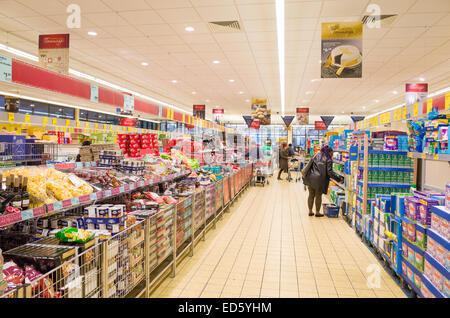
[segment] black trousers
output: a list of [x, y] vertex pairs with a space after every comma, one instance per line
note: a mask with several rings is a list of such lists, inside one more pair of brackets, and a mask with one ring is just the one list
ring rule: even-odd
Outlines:
[[314, 190], [312, 187], [308, 186], [308, 193], [309, 191], [308, 200], [308, 207], [309, 211], [312, 211], [314, 203], [315, 201], [316, 209], [316, 213], [319, 213], [322, 203], [322, 192], [320, 191]]
[[281, 177], [281, 174], [283, 171], [287, 173], [288, 173], [288, 178], [290, 178], [290, 173], [289, 169], [282, 169], [280, 168], [278, 175], [278, 179], [282, 178]]

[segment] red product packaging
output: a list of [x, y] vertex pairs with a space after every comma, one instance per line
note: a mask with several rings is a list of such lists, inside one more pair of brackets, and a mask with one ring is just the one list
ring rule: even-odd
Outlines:
[[9, 285], [17, 286], [18, 285], [22, 285], [24, 282], [25, 277], [24, 273], [21, 268], [20, 268], [13, 262], [11, 261], [4, 264], [2, 273], [5, 280], [8, 284]]

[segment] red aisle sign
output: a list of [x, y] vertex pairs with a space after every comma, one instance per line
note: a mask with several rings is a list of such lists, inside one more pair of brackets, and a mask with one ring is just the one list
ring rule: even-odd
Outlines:
[[324, 122], [322, 121], [315, 121], [315, 130], [327, 130], [327, 128]]

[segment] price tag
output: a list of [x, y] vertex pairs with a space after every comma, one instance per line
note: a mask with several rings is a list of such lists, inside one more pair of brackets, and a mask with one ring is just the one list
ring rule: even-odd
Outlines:
[[94, 123], [96, 124], [94, 125], [96, 130], [98, 129], [98, 123]]
[[90, 195], [85, 195], [80, 197], [79, 198], [79, 202], [82, 203], [90, 201], [91, 199]]
[[439, 160], [439, 155], [438, 154], [434, 154], [433, 159], [435, 160]]
[[59, 127], [56, 126], [55, 129], [56, 133], [57, 132], [59, 131]]
[[119, 188], [119, 192], [122, 193], [126, 192], [125, 191], [125, 187], [123, 186], [122, 186]]
[[103, 130], [107, 130], [107, 124], [104, 124], [103, 126]]
[[128, 127], [128, 132], [132, 132], [132, 127]]
[[14, 113], [8, 113], [8, 121], [10, 122], [14, 122], [15, 118], [15, 117]]
[[25, 123], [30, 123], [31, 119], [31, 116], [28, 114], [26, 114], [25, 117]]
[[142, 187], [146, 185], [147, 184], [149, 184], [144, 181], [140, 181], [139, 184], [140, 187]]
[[43, 117], [42, 121], [43, 123], [43, 125], [47, 125], [48, 123], [48, 118], [47, 117]]
[[48, 168], [53, 168], [54, 169], [55, 168], [54, 164], [49, 164], [45, 166]]
[[89, 162], [85, 162], [84, 164], [86, 168], [87, 168], [91, 167], [91, 163]]
[[76, 121], [76, 127], [79, 128], [81, 124], [79, 121]]
[[22, 211], [22, 221], [24, 221], [30, 219], [34, 217], [33, 212], [33, 210], [25, 210], [27, 211]]
[[86, 129], [89, 128], [89, 122], [85, 122], [85, 127]]
[[111, 190], [105, 190], [104, 193], [104, 197], [110, 197], [111, 195]]
[[57, 125], [57, 118], [52, 118], [52, 125], [55, 126]]
[[413, 153], [409, 152], [411, 153], [408, 153], [408, 157], [411, 158], [413, 158]]
[[93, 201], [97, 200], [98, 198], [98, 197], [97, 193], [91, 193], [90, 196], [90, 200]]
[[450, 93], [447, 93], [445, 96], [445, 108], [446, 110], [450, 109]]
[[62, 209], [63, 205], [61, 201], [56, 201], [58, 202], [54, 202], [53, 205], [53, 211], [56, 211]]
[[120, 192], [119, 188], [113, 188], [111, 191], [111, 195], [116, 195], [120, 193]]
[[70, 120], [68, 119], [65, 120], [65, 125], [66, 127], [70, 126]]
[[130, 185], [124, 185], [124, 193], [126, 191], [127, 193], [130, 189]]
[[421, 157], [422, 159], [426, 159], [426, 153], [422, 153]]
[[76, 162], [75, 164], [75, 168], [79, 168], [77, 169], [83, 168], [83, 163], [79, 162]]
[[33, 209], [33, 213], [34, 217], [40, 216], [44, 214], [45, 212], [45, 210], [43, 206]]

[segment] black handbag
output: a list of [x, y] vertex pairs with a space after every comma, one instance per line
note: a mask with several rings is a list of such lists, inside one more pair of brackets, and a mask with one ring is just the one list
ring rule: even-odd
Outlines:
[[304, 179], [307, 175], [311, 168], [313, 161], [317, 155], [317, 154], [312, 158], [310, 160], [301, 172], [302, 174], [302, 178]]

